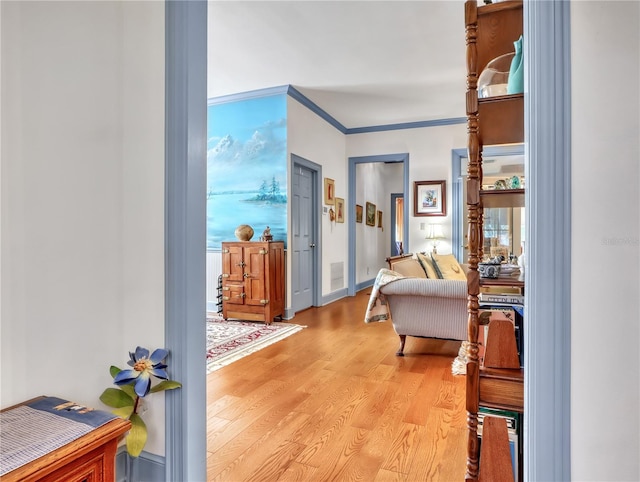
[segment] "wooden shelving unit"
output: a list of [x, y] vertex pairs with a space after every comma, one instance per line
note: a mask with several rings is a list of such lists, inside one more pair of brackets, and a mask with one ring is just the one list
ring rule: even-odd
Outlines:
[[491, 122], [480, 123], [479, 137], [483, 145], [490, 145], [520, 143], [524, 141], [524, 94], [515, 94], [504, 96], [478, 99], [478, 110], [480, 119], [491, 119]]
[[[514, 51], [514, 42], [523, 34], [523, 5], [521, 0], [509, 0], [478, 7], [478, 0], [466, 0], [465, 15], [467, 82], [466, 100], [468, 125], [468, 168], [467, 193], [469, 254], [468, 291], [469, 321], [468, 325], [467, 378], [468, 447], [466, 480], [506, 480], [513, 475], [508, 471], [494, 474], [492, 467], [504, 467], [504, 459], [490, 459], [510, 451], [499, 446], [504, 440], [508, 444], [506, 433], [494, 437], [494, 432], [502, 430], [500, 424], [491, 424], [491, 438], [487, 440], [483, 431], [483, 458], [480, 466], [480, 442], [478, 436], [478, 413], [480, 406], [524, 413], [524, 370], [520, 368], [485, 368], [480, 366], [478, 354], [479, 306], [478, 296], [481, 286], [524, 288], [524, 279], [517, 278], [479, 279], [478, 264], [484, 257], [483, 225], [485, 208], [525, 207], [525, 189], [482, 190], [483, 181], [482, 152], [484, 146], [520, 143], [524, 141], [524, 94], [519, 94], [479, 99], [477, 88], [478, 77], [489, 62], [497, 57]], [[487, 343], [486, 361], [490, 349]]]
[[482, 202], [482, 206], [485, 208], [518, 207], [524, 207], [524, 189], [506, 189], [502, 190], [498, 189], [499, 190], [484, 190], [480, 191], [480, 195]]

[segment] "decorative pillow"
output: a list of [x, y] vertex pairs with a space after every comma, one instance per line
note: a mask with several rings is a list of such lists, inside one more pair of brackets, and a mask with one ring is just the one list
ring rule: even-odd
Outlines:
[[433, 263], [435, 267], [440, 274], [442, 279], [466, 280], [466, 275], [464, 270], [458, 262], [453, 254], [442, 255], [440, 254], [432, 254]]
[[418, 260], [410, 257], [394, 262], [391, 269], [396, 272], [404, 276], [408, 277], [427, 278], [426, 274]]
[[424, 270], [428, 279], [438, 279], [439, 277], [433, 265], [431, 258], [422, 253], [417, 253], [417, 257]]

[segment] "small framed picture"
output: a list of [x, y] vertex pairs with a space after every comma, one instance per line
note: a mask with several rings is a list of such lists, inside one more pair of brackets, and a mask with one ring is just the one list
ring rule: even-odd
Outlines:
[[382, 211], [377, 211], [377, 227], [382, 228], [383, 228], [383, 215]]
[[333, 179], [328, 178], [324, 178], [324, 204], [331, 205], [335, 205], [335, 183]]
[[336, 222], [339, 223], [344, 223], [344, 199], [342, 198], [337, 198], [336, 196], [335, 200], [336, 214]]
[[414, 181], [414, 216], [446, 216], [446, 181]]
[[363, 206], [356, 204], [356, 208], [355, 217], [356, 223], [362, 223], [363, 219]]
[[368, 202], [366, 202], [366, 225], [373, 226], [375, 226], [376, 220], [376, 205], [372, 203]]

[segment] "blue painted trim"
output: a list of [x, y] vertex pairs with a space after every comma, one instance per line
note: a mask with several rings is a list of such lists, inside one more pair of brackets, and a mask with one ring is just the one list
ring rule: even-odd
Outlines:
[[[356, 229], [355, 216], [356, 194], [356, 165], [361, 163], [382, 162], [403, 162], [403, 190], [405, 195], [404, 212], [404, 219], [409, 221], [409, 207], [410, 203], [407, 198], [410, 192], [409, 176], [410, 172], [409, 159], [409, 153], [398, 153], [381, 155], [349, 157], [348, 162], [348, 198], [347, 202], [349, 215], [348, 236], [348, 294], [353, 297], [356, 292], [356, 268], [355, 264], [356, 254]], [[405, 241], [405, 252], [410, 252], [409, 239], [409, 222], [404, 222], [403, 238]]]
[[234, 102], [263, 97], [286, 94], [297, 101], [345, 135], [408, 129], [443, 126], [466, 123], [466, 117], [439, 119], [364, 127], [348, 128], [341, 123], [330, 114], [307, 97], [292, 85], [280, 86], [227, 95], [208, 99], [208, 105], [213, 105], [225, 103]]
[[206, 188], [207, 92], [207, 0], [165, 1], [165, 143], [165, 347], [170, 350], [169, 364], [173, 378], [182, 382], [182, 389], [165, 392], [166, 407], [165, 420], [166, 481], [206, 481], [206, 385], [205, 360], [206, 275]]
[[[464, 234], [462, 231], [462, 204], [464, 201], [462, 197], [463, 190], [461, 165], [462, 159], [468, 157], [467, 148], [458, 148], [452, 150], [452, 212], [452, 252], [459, 261], [465, 263], [463, 246], [464, 242]], [[524, 155], [524, 144], [517, 145], [489, 146], [483, 149], [483, 158], [502, 156]]]
[[129, 467], [128, 463], [129, 459], [125, 445], [118, 448], [116, 456], [116, 482], [123, 482], [152, 481], [159, 482], [165, 480], [165, 475], [166, 465], [164, 457], [153, 454], [143, 451], [138, 458], [136, 458], [131, 466], [132, 474], [128, 473]]
[[527, 296], [525, 306], [525, 387], [524, 444], [525, 448], [524, 473], [525, 480], [571, 480], [571, 322], [571, 88], [570, 1], [537, 2], [524, 1], [525, 111], [525, 146], [526, 260], [525, 279]]
[[357, 284], [356, 287], [356, 292], [358, 292], [362, 290], [373, 286], [375, 282], [375, 279], [371, 279]]
[[343, 288], [341, 289], [333, 292], [326, 295], [322, 297], [322, 306], [329, 304], [345, 297], [348, 296], [348, 292], [347, 288]]
[[458, 148], [452, 150], [452, 165], [451, 169], [452, 175], [451, 181], [452, 187], [452, 252], [456, 258], [461, 263], [466, 263], [468, 259], [464, 259], [464, 251], [463, 247], [464, 241], [464, 234], [462, 231], [462, 214], [463, 206], [462, 193], [463, 193], [461, 164], [463, 158], [467, 157], [467, 148]]
[[313, 216], [312, 223], [314, 227], [314, 232], [316, 239], [312, 241], [315, 243], [314, 253], [312, 262], [315, 275], [313, 297], [312, 301], [314, 306], [320, 306], [320, 300], [322, 296], [322, 226], [320, 210], [322, 203], [323, 184], [322, 167], [321, 165], [292, 153], [291, 156], [291, 163], [292, 169], [295, 164], [301, 165], [309, 169], [314, 172], [314, 179], [312, 208]]
[[432, 120], [420, 121], [404, 123], [393, 124], [373, 126], [368, 127], [348, 128], [345, 133], [348, 135], [366, 133], [408, 129], [432, 127], [460, 124], [466, 123], [467, 119], [463, 117], [459, 118], [451, 118]]
[[293, 86], [289, 85], [288, 94], [291, 97], [296, 100], [323, 119], [345, 135], [348, 129], [323, 109], [305, 96]]
[[208, 99], [208, 105], [215, 105], [252, 99], [266, 97], [270, 96], [287, 94], [288, 92], [289, 86], [285, 85], [284, 86], [280, 86], [239, 93], [226, 95]]

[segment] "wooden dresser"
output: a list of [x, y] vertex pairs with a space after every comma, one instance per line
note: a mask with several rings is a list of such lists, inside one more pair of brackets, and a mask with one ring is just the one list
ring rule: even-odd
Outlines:
[[284, 315], [285, 291], [285, 259], [284, 242], [280, 241], [248, 242], [222, 242], [222, 295], [223, 319], [234, 318], [253, 321], [263, 321], [270, 325], [275, 317]]
[[[131, 426], [130, 422], [120, 418], [115, 418], [80, 437], [25, 464], [20, 466], [0, 477], [1, 482], [30, 482], [34, 481], [51, 482], [115, 482], [115, 459], [118, 442]], [[4, 410], [4, 412], [45, 397], [41, 397]], [[5, 432], [2, 443], [7, 444], [10, 437]]]

